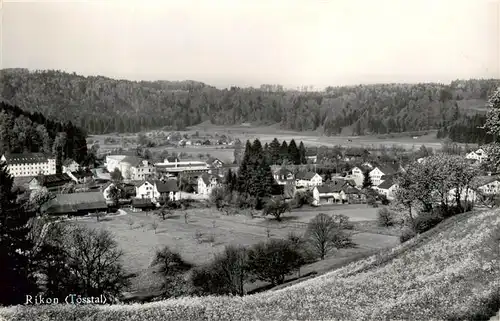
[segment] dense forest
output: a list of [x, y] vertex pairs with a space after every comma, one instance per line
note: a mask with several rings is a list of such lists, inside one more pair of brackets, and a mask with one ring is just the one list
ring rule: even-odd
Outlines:
[[5, 103], [0, 103], [0, 155], [7, 153], [39, 152], [51, 155], [56, 155], [58, 159], [58, 165], [60, 165], [64, 159], [70, 158], [81, 164], [85, 164], [89, 161], [88, 157], [85, 131], [77, 127], [70, 121], [64, 123], [51, 120], [47, 118], [40, 113], [31, 113], [23, 110], [18, 107], [9, 105]]
[[[315, 130], [326, 135], [361, 135], [421, 131], [432, 129], [441, 129], [440, 134], [455, 140], [468, 140], [486, 136], [482, 130], [467, 125], [476, 113], [485, 114], [485, 101], [500, 84], [500, 80], [490, 79], [456, 80], [448, 84], [433, 83], [364, 85], [345, 87], [328, 87], [319, 92], [285, 90], [280, 86], [264, 85], [257, 89], [233, 87], [221, 90], [196, 81], [170, 82], [166, 81], [140, 82], [117, 80], [99, 76], [86, 77], [59, 71], [29, 71], [25, 69], [5, 69], [0, 71], [0, 99], [30, 111], [41, 113], [52, 120], [71, 121], [90, 133], [98, 134], [112, 132], [136, 132], [147, 129], [166, 127], [177, 130], [206, 121], [220, 125], [230, 125], [249, 122], [255, 125], [274, 124], [279, 123], [283, 129], [302, 131]], [[464, 126], [468, 128], [466, 137], [462, 134]], [[452, 132], [461, 132], [457, 136]]]

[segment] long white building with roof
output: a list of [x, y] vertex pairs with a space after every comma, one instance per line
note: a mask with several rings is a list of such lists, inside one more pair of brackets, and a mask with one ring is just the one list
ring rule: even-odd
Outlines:
[[54, 157], [48, 156], [42, 153], [25, 153], [21, 154], [4, 154], [0, 159], [1, 162], [7, 163], [7, 168], [10, 174], [14, 177], [22, 177], [42, 175], [51, 175], [56, 174], [56, 158]]

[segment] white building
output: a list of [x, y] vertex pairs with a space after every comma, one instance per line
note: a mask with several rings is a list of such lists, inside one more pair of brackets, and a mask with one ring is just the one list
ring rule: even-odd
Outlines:
[[396, 164], [392, 164], [392, 166], [387, 165], [385, 166], [378, 166], [369, 172], [370, 179], [371, 179], [373, 186], [377, 186], [381, 184], [383, 182], [384, 178], [384, 177], [391, 176], [397, 173], [398, 171], [402, 170], [401, 166]]
[[313, 190], [313, 204], [317, 206], [321, 205], [334, 204], [340, 204], [344, 203], [348, 201], [347, 196], [344, 190], [347, 186], [346, 185], [340, 186], [342, 185], [333, 186], [321, 185], [319, 186], [315, 186]]
[[119, 164], [119, 168], [125, 180], [144, 180], [150, 178], [154, 175], [156, 171], [154, 165], [148, 161], [135, 156], [128, 156], [121, 160]]
[[212, 191], [215, 187], [221, 186], [221, 180], [218, 176], [205, 173], [202, 174], [202, 175], [198, 177], [198, 194], [202, 195], [209, 196]]
[[280, 168], [280, 169], [274, 172], [273, 175], [275, 180], [278, 185], [286, 185], [288, 181], [289, 182], [294, 182], [294, 177], [293, 173], [289, 170], [284, 168]]
[[[128, 156], [125, 155], [107, 155], [106, 158], [105, 165], [108, 172], [111, 173], [117, 168], [121, 170], [120, 167], [120, 162]], [[123, 176], [123, 171], [122, 174]]]
[[45, 155], [41, 153], [31, 153], [29, 154], [6, 154], [1, 157], [0, 161], [7, 163], [7, 168], [10, 174], [14, 177], [21, 177], [43, 175], [51, 175], [56, 174], [56, 159]]
[[466, 159], [476, 160], [477, 161], [481, 163], [482, 162], [487, 160], [488, 158], [488, 156], [482, 148], [477, 149], [479, 150], [473, 151], [471, 152], [466, 155]]
[[393, 200], [395, 197], [395, 191], [396, 191], [398, 187], [397, 185], [392, 178], [385, 179], [387, 180], [382, 181], [382, 183], [377, 186], [374, 186], [373, 189], [379, 193], [386, 196], [388, 200]]
[[359, 187], [363, 185], [364, 177], [364, 169], [363, 167], [359, 167], [355, 166], [357, 167], [352, 168], [351, 173], [352, 174], [347, 177], [348, 179], [352, 179], [355, 183], [356, 186]]
[[160, 202], [164, 201], [168, 199], [173, 200], [180, 200], [180, 194], [179, 189], [177, 185], [177, 181], [175, 180], [159, 181], [161, 180], [145, 180], [143, 183], [136, 186], [136, 198], [145, 198], [150, 199], [154, 202]]
[[180, 173], [208, 173], [210, 169], [209, 165], [205, 162], [201, 161], [197, 161], [191, 160], [181, 161], [176, 158], [166, 158], [163, 163], [156, 163], [155, 166], [157, 172], [166, 174], [171, 175], [177, 175]]
[[63, 173], [74, 172], [78, 171], [80, 168], [79, 164], [75, 161], [72, 159], [67, 159], [63, 162], [62, 171]]
[[298, 172], [295, 177], [296, 181], [296, 185], [299, 186], [311, 188], [315, 186], [317, 186], [322, 185], [323, 181], [321, 176], [318, 174], [314, 172]]

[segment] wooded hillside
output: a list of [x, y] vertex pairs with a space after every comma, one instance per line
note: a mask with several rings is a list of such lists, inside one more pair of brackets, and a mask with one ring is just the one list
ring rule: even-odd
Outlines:
[[117, 80], [104, 77], [88, 77], [57, 71], [39, 71], [31, 72], [25, 69], [5, 69], [0, 71], [0, 98], [22, 108], [64, 121], [71, 120], [89, 132], [97, 134], [111, 132], [135, 132], [145, 129], [168, 126], [178, 130], [206, 121], [221, 125], [230, 125], [249, 122], [255, 125], [280, 123], [283, 128], [300, 131], [317, 130], [327, 135], [344, 134], [348, 135], [381, 134], [396, 132], [417, 131], [447, 127], [442, 133], [448, 133], [454, 124], [468, 124], [467, 116], [485, 112], [484, 106], [487, 98], [500, 84], [500, 80], [458, 80], [446, 85], [434, 83], [418, 84], [395, 84], [363, 85], [347, 87], [329, 87], [320, 92], [283, 91], [282, 87], [265, 85], [258, 89], [234, 87], [222, 90], [194, 81], [175, 82], [161, 81], [157, 82]]

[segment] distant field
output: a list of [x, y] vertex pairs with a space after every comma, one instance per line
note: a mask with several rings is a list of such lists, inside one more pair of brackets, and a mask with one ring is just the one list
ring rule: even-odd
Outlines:
[[[193, 126], [186, 131], [181, 131], [182, 134], [186, 133], [193, 134], [197, 132], [202, 136], [206, 134], [215, 135], [227, 135], [233, 138], [238, 138], [243, 141], [258, 139], [264, 144], [269, 143], [275, 138], [288, 141], [294, 138], [297, 142], [302, 140], [307, 147], [332, 146], [340, 145], [346, 147], [377, 147], [384, 146], [389, 147], [396, 145], [408, 150], [417, 149], [422, 145], [437, 150], [442, 149], [442, 140], [436, 138], [436, 131], [430, 131], [425, 135], [414, 137], [405, 136], [406, 134], [395, 133], [387, 135], [367, 136], [325, 136], [321, 135], [317, 132], [297, 132], [280, 129], [278, 126], [255, 127], [242, 125], [234, 126], [219, 126], [208, 124], [200, 124], [202, 125]], [[222, 160], [228, 162], [233, 162], [233, 149], [221, 149], [223, 146], [188, 146], [184, 148], [176, 147], [157, 147], [151, 148], [151, 151], [160, 152], [166, 150], [170, 152], [184, 152], [198, 159], [198, 154], [209, 154]], [[121, 147], [125, 147], [119, 144], [107, 145], [104, 144], [104, 138], [109, 137], [117, 138], [124, 137], [136, 138], [134, 134], [128, 136], [124, 135], [109, 135], [97, 135], [90, 137], [99, 143], [101, 152]], [[127, 148], [135, 148], [136, 144], [128, 144]], [[476, 146], [475, 144], [469, 144], [470, 148]], [[463, 146], [466, 144], [458, 144]]]
[[[250, 218], [244, 215], [237, 215], [227, 216], [213, 208], [193, 209], [188, 210], [188, 224], [186, 224], [183, 212], [179, 211], [172, 217], [164, 221], [153, 213], [138, 212], [120, 216], [112, 216], [100, 222], [93, 219], [81, 219], [79, 223], [94, 227], [105, 228], [113, 233], [125, 254], [124, 265], [128, 273], [138, 273], [138, 277], [133, 280], [131, 291], [147, 292], [158, 284], [158, 280], [153, 276], [148, 268], [156, 249], [166, 245], [178, 251], [187, 260], [197, 265], [207, 263], [228, 244], [245, 245], [251, 245], [267, 239], [267, 229], [269, 228], [271, 238], [285, 238], [291, 231], [301, 234], [305, 231], [305, 223], [320, 212], [342, 214], [352, 217], [353, 221], [374, 219], [374, 209], [368, 208], [364, 205], [339, 205], [337, 211], [333, 205], [326, 208], [313, 208], [309, 210], [295, 211], [286, 214], [285, 222], [279, 223], [263, 217]], [[359, 233], [353, 236], [354, 241], [359, 244], [359, 248], [350, 250], [341, 250], [342, 256], [346, 260], [353, 255], [379, 248], [383, 248], [396, 245], [399, 241], [397, 237], [370, 233]], [[154, 220], [158, 222], [157, 235], [152, 229], [151, 224]], [[332, 264], [339, 261], [335, 253], [330, 260]], [[195, 238], [197, 231], [202, 234], [201, 243]], [[214, 243], [207, 241], [210, 236], [214, 237]]]

